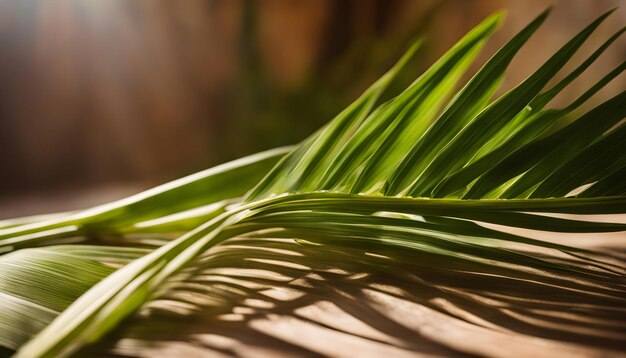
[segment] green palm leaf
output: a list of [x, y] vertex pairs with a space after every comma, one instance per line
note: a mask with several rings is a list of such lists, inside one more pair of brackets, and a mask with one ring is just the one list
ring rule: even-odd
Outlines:
[[[626, 214], [624, 137], [625, 93], [621, 93], [575, 119], [568, 117], [595, 93], [624, 70], [623, 63], [564, 109], [543, 109], [625, 31], [616, 32], [571, 73], [548, 90], [543, 89], [610, 13], [606, 13], [576, 35], [527, 79], [501, 97], [490, 101], [514, 56], [547, 17], [546, 10], [506, 44], [455, 94], [455, 87], [503, 16], [495, 13], [472, 30], [404, 91], [381, 105], [377, 100], [419, 47], [419, 42], [386, 74], [337, 117], [298, 146], [262, 153], [194, 175], [118, 202], [85, 211], [54, 216], [42, 221], [35, 218], [3, 222], [0, 228], [0, 244], [4, 251], [17, 250], [0, 257], [0, 344], [20, 357], [115, 354], [129, 356], [224, 352], [225, 341], [214, 336], [233, 334], [260, 348], [259, 338], [274, 341], [264, 352], [273, 353], [348, 355], [344, 346], [357, 343], [380, 354], [459, 354], [503, 355], [500, 345], [483, 344], [487, 340], [505, 344], [531, 356], [549, 349], [576, 354], [616, 353], [625, 338], [625, 266], [621, 256], [561, 239], [563, 235], [594, 240], [626, 230], [622, 214]], [[313, 346], [279, 329], [283, 317], [290, 317], [297, 332], [316, 332], [338, 340], [334, 346]], [[55, 245], [76, 236], [83, 242], [96, 244], [112, 234], [106, 245]], [[324, 312], [337, 312], [352, 325], [322, 318]], [[306, 312], [321, 301], [331, 303], [316, 316]], [[244, 347], [230, 345], [226, 353], [251, 355]], [[229, 323], [234, 317], [248, 324], [235, 326]], [[456, 341], [466, 333], [474, 340]], [[447, 332], [437, 335], [423, 327]], [[598, 220], [597, 215], [609, 215], [610, 220]], [[297, 298], [280, 298], [281, 291]], [[261, 323], [274, 318], [275, 324]]]
[[54, 239], [76, 236], [108, 233], [113, 234], [144, 232], [150, 227], [154, 230], [154, 225], [159, 225], [160, 232], [176, 229], [187, 231], [204, 221], [218, 214], [232, 200], [243, 195], [282, 157], [289, 151], [289, 147], [270, 150], [233, 161], [177, 180], [118, 201], [75, 213], [56, 214], [47, 220], [20, 219], [7, 222], [0, 229], [0, 252], [26, 247], [54, 243]]

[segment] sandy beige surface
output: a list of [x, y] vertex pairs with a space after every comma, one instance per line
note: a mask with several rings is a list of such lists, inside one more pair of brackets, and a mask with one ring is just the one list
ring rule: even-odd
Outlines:
[[[585, 279], [563, 272], [493, 263], [486, 265], [424, 253], [373, 252], [346, 250], [298, 243], [290, 239], [270, 239], [240, 238], [229, 240], [203, 257], [193, 270], [187, 270], [172, 281], [161, 296], [124, 324], [110, 337], [83, 354], [90, 356], [195, 357], [243, 356], [248, 357], [314, 356], [367, 357], [455, 356], [470, 355], [501, 357], [556, 357], [623, 356], [626, 339], [626, 233], [587, 235], [542, 233], [523, 230], [516, 233], [594, 250], [595, 254], [585, 257], [598, 259], [597, 276]], [[579, 262], [577, 257], [557, 251], [510, 245], [509, 249], [527, 253], [553, 262]], [[592, 220], [626, 222], [626, 216], [604, 216]]]

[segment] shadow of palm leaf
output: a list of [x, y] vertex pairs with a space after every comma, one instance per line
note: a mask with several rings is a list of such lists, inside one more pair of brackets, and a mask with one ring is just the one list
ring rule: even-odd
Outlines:
[[[353, 240], [305, 241], [261, 233], [226, 241], [200, 258], [162, 288], [158, 298], [146, 306], [106, 340], [86, 350], [93, 355], [148, 356], [194, 355], [259, 356], [352, 356], [357, 348], [365, 357], [391, 354], [395, 356], [430, 355], [503, 355], [514, 350], [518, 355], [550, 356], [558, 352], [572, 355], [617, 354], [626, 339], [626, 285], [623, 260], [603, 253], [581, 253], [542, 248], [524, 265], [493, 260], [490, 255], [527, 255], [523, 245], [492, 246], [476, 245], [454, 257], [425, 250], [374, 243], [366, 249], [356, 249]], [[173, 330], [173, 319], [180, 324]]]

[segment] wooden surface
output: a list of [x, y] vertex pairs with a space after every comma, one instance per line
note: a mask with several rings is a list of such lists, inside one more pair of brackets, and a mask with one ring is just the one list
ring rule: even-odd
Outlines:
[[[204, 357], [240, 356], [249, 357], [315, 356], [368, 357], [458, 356], [469, 355], [504, 357], [552, 357], [623, 356], [626, 339], [626, 306], [621, 302], [605, 298], [601, 288], [556, 276], [549, 272], [517, 267], [521, 276], [513, 278], [504, 265], [493, 271], [483, 267], [442, 261], [442, 257], [425, 254], [405, 257], [401, 254], [353, 252], [297, 244], [290, 239], [260, 240], [238, 237], [206, 254], [199, 269], [185, 272], [170, 283], [167, 293], [120, 326], [112, 336], [85, 352], [85, 356]], [[588, 235], [540, 233], [542, 239], [596, 250], [608, 254], [601, 259], [623, 274], [626, 270], [626, 233]], [[28, 199], [0, 205], [0, 213], [10, 213], [10, 207], [21, 208], [20, 214], [39, 213], [42, 208], [65, 210], [106, 201], [127, 194], [131, 189], [110, 188], [99, 193], [65, 193], [65, 202]], [[546, 258], [572, 260], [577, 259], [561, 253], [548, 251], [532, 253]], [[593, 218], [597, 220], [626, 222], [626, 216], [607, 216]], [[228, 257], [230, 264], [222, 264], [221, 257]], [[614, 282], [624, 288], [626, 282]], [[517, 231], [523, 235], [531, 232]]]

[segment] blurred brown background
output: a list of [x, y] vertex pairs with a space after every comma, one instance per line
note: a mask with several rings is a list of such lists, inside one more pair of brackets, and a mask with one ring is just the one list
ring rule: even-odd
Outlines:
[[[495, 10], [508, 9], [508, 16], [504, 25], [487, 46], [484, 59], [548, 5], [556, 3], [553, 14], [512, 65], [505, 87], [518, 83], [569, 38], [599, 14], [623, 2], [614, 0], [508, 1], [433, 0], [425, 1], [395, 0], [188, 0], [182, 1], [130, 0], [0, 0], [0, 203], [0, 216], [14, 216], [54, 209], [64, 209], [122, 195], [205, 168], [221, 162], [272, 147], [296, 143], [330, 119], [391, 65], [416, 35], [425, 34], [428, 40], [405, 83], [409, 82], [475, 24]], [[626, 58], [626, 43], [622, 38], [557, 100], [565, 103]], [[588, 53], [626, 23], [626, 6], [622, 7], [599, 29], [583, 52]], [[622, 75], [592, 100], [590, 105], [626, 88]], [[22, 209], [23, 198], [38, 198], [56, 193], [53, 207], [27, 205]], [[99, 199], [87, 200], [85, 194], [74, 204], [64, 192], [92, 193], [97, 189], [103, 194]], [[571, 64], [578, 64], [583, 57], [579, 55]]]

